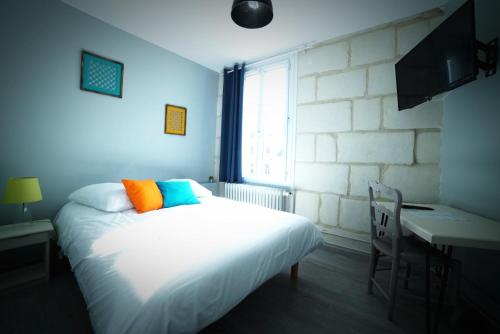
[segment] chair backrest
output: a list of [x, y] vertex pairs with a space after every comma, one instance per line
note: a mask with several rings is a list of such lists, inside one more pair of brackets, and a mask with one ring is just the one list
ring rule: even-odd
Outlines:
[[[402, 230], [400, 220], [400, 214], [402, 202], [402, 197], [401, 192], [397, 189], [391, 188], [376, 181], [369, 181], [368, 184], [370, 206], [371, 239], [390, 239], [392, 243], [393, 251], [398, 251], [400, 242], [402, 237]], [[377, 197], [384, 201], [386, 205], [381, 204], [380, 201], [375, 200], [375, 193]], [[386, 202], [388, 200], [391, 202]]]

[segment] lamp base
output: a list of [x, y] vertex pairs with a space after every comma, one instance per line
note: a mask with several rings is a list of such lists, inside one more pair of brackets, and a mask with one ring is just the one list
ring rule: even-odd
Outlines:
[[15, 221], [17, 223], [24, 222], [28, 222], [32, 221], [32, 215], [31, 206], [26, 203], [22, 203], [18, 208]]

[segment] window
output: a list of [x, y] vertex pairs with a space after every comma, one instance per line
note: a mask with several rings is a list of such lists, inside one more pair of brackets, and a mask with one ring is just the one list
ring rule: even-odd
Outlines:
[[242, 165], [242, 172], [243, 178], [246, 182], [276, 185], [291, 185], [293, 160], [292, 153], [294, 139], [294, 128], [293, 130], [295, 103], [294, 99], [295, 83], [295, 57], [288, 56], [257, 66], [249, 66], [245, 73], [243, 104]]

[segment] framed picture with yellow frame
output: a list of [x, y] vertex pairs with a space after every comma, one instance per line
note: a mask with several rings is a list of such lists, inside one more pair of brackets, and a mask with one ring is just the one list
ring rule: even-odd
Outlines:
[[186, 135], [186, 124], [187, 108], [173, 105], [166, 104], [165, 109], [165, 124], [164, 133], [167, 134], [181, 135], [184, 136]]

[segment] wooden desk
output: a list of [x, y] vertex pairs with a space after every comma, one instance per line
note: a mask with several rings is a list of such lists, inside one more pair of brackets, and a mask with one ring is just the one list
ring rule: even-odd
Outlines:
[[434, 211], [428, 211], [409, 209], [402, 209], [400, 218], [403, 226], [421, 238], [432, 244], [436, 244], [453, 246], [500, 250], [500, 222], [495, 221], [457, 209], [442, 205], [426, 204], [417, 204], [422, 206], [431, 207], [435, 209]]
[[[449, 261], [445, 265], [443, 282], [439, 293], [439, 300], [434, 323], [433, 333], [437, 333], [448, 279], [448, 268], [451, 263], [452, 251], [453, 247], [467, 247], [487, 249], [500, 250], [500, 223], [492, 220], [457, 209], [443, 205], [431, 204], [414, 204], [419, 206], [432, 207], [434, 210], [401, 209], [400, 221], [402, 226], [419, 237], [431, 244], [435, 244], [448, 246], [445, 253]], [[456, 261], [453, 265], [455, 273], [455, 292], [453, 298], [453, 304], [456, 306], [452, 317], [456, 319], [461, 312], [459, 301], [461, 270], [461, 263]], [[390, 210], [393, 210], [393, 204], [379, 202]]]

